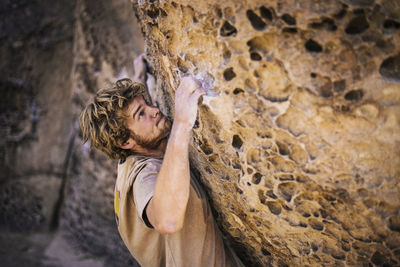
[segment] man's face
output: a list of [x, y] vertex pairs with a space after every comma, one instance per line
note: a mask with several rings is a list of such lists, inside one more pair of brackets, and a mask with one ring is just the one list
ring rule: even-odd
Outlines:
[[125, 111], [128, 118], [126, 122], [126, 125], [131, 132], [131, 136], [135, 142], [143, 148], [152, 149], [156, 148], [165, 137], [169, 134], [171, 127], [171, 122], [160, 112], [159, 108], [152, 106], [147, 105], [143, 97], [139, 96], [134, 98]]

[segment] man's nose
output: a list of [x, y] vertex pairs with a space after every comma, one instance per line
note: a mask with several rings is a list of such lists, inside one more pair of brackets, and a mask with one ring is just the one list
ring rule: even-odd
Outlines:
[[151, 110], [152, 117], [157, 117], [159, 115], [160, 111], [158, 107], [153, 106], [152, 105]]

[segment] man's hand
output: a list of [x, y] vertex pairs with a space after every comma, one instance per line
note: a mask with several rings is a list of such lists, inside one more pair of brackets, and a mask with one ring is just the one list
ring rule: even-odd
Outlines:
[[135, 74], [134, 79], [136, 82], [145, 83], [146, 75], [146, 64], [145, 57], [144, 53], [143, 53], [134, 60], [134, 68]]
[[175, 108], [174, 123], [182, 124], [188, 129], [192, 128], [196, 119], [198, 106], [197, 104], [200, 96], [205, 94], [205, 89], [201, 85], [199, 81], [192, 77], [184, 77], [175, 93]]

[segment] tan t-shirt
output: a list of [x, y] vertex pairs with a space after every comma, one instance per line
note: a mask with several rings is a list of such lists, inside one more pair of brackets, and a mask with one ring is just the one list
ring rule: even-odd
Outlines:
[[244, 266], [230, 248], [224, 245], [221, 234], [216, 225], [204, 193], [196, 180], [192, 178], [189, 199], [183, 228], [179, 232], [172, 234], [162, 235], [155, 231], [142, 215], [145, 208], [152, 196], [157, 176], [161, 168], [162, 158], [151, 158], [140, 156], [129, 156], [124, 163], [118, 165], [118, 175], [115, 190], [115, 200], [114, 205], [119, 232], [125, 244], [135, 259], [144, 267], [164, 266], [183, 267], [187, 266], [194, 267], [205, 267]]

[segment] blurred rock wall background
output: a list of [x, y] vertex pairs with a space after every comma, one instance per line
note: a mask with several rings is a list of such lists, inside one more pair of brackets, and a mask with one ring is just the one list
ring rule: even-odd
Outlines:
[[79, 136], [77, 117], [85, 103], [94, 92], [121, 77], [133, 76], [132, 60], [143, 51], [143, 40], [130, 2], [121, 0], [113, 1], [54, 1], [40, 0], [1, 1], [0, 42], [1, 133], [0, 222], [0, 257], [2, 266], [137, 266], [118, 235], [113, 212], [113, 194], [116, 164], [95, 151], [89, 151], [87, 146], [83, 146]]
[[194, 135], [191, 157], [212, 200], [220, 225], [236, 244], [237, 251], [248, 266], [397, 266], [400, 260], [400, 71], [400, 2], [388, 0], [327, 1], [317, 0], [193, 1], [177, 0], [173, 1], [139, 1], [135, 7], [145, 35], [147, 51], [158, 79], [158, 101], [172, 117], [174, 91], [182, 76], [191, 74], [201, 79], [209, 91], [202, 101]]

